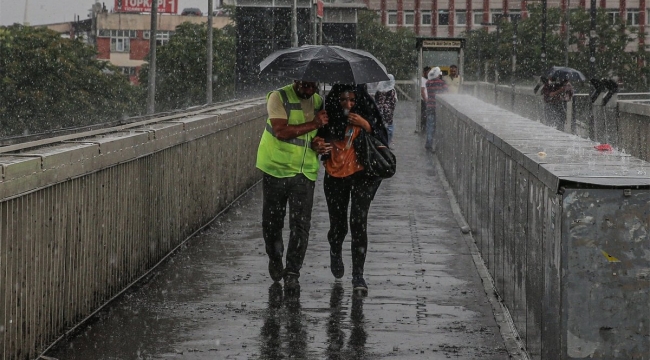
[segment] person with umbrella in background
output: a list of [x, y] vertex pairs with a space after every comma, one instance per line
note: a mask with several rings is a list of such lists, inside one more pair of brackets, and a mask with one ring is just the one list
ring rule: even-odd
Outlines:
[[363, 85], [334, 84], [326, 99], [325, 107], [329, 121], [327, 125], [318, 130], [318, 136], [324, 138], [327, 143], [331, 145], [331, 151], [321, 156], [326, 171], [324, 181], [324, 192], [328, 208], [330, 227], [327, 235], [330, 246], [330, 270], [336, 279], [342, 278], [345, 272], [342, 257], [342, 246], [348, 231], [348, 221], [347, 210], [350, 203], [350, 213], [349, 220], [351, 235], [352, 273], [352, 285], [355, 292], [367, 293], [368, 287], [364, 278], [364, 269], [368, 246], [367, 221], [370, 205], [381, 183], [381, 178], [367, 175], [355, 150], [363, 148], [363, 136], [374, 136], [384, 144], [388, 145], [388, 137], [386, 128], [376, 104]]
[[584, 81], [586, 78], [581, 72], [572, 68], [553, 66], [541, 78], [541, 82], [544, 84], [541, 92], [544, 98], [546, 124], [553, 126], [560, 131], [564, 131], [567, 114], [567, 102], [571, 101], [574, 93], [573, 87], [570, 81]]
[[[317, 82], [295, 81], [267, 95], [267, 106], [268, 118], [258, 149], [256, 167], [263, 171], [263, 204], [262, 225], [266, 251], [269, 258], [268, 270], [271, 277], [276, 283], [284, 278], [285, 291], [299, 291], [299, 277], [308, 244], [314, 189], [319, 167], [318, 155], [329, 152], [329, 145], [316, 135], [317, 130], [328, 124], [328, 116], [323, 107], [323, 99], [317, 94], [318, 86]], [[287, 203], [289, 204], [289, 219], [290, 233], [286, 258], [286, 269], [283, 265], [284, 245], [282, 235]]]
[[397, 101], [397, 96], [395, 88], [395, 80], [393, 74], [387, 74], [390, 80], [381, 82], [378, 83], [374, 97], [376, 103], [380, 112], [388, 133], [388, 143], [392, 148], [392, 140], [394, 132], [393, 116]]
[[566, 103], [572, 99], [573, 93], [573, 88], [568, 79], [564, 79], [557, 83], [556, 78], [547, 79], [543, 78], [544, 85], [542, 89], [542, 93], [544, 98], [546, 123], [556, 128], [557, 130], [564, 131], [566, 121], [567, 113]]

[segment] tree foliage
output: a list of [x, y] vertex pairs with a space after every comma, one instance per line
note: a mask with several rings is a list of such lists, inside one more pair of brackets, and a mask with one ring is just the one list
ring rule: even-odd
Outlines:
[[[594, 74], [590, 74], [589, 49], [590, 16], [589, 11], [581, 8], [571, 10], [569, 14], [569, 33], [562, 33], [560, 25], [564, 18], [560, 8], [549, 8], [547, 18], [546, 49], [546, 65], [544, 64], [542, 54], [542, 17], [541, 6], [535, 4], [529, 8], [529, 18], [519, 20], [517, 26], [517, 64], [514, 77], [517, 82], [534, 82], [550, 66], [567, 66], [580, 70], [588, 77], [620, 79], [626, 91], [647, 90], [647, 82], [650, 77], [649, 66], [639, 66], [648, 60], [648, 53], [643, 48], [633, 52], [624, 50], [635, 40], [637, 28], [628, 26], [620, 22], [615, 25], [610, 24], [605, 9], [599, 9], [596, 19], [596, 47], [594, 69]], [[484, 29], [474, 30], [464, 34], [467, 39], [465, 54], [465, 78], [475, 80], [480, 71], [483, 80], [485, 75], [485, 64], [489, 64], [487, 73], [489, 81], [494, 81], [495, 64], [498, 67], [501, 81], [512, 76], [512, 47], [514, 23], [501, 20], [498, 42], [496, 32], [487, 33]]]
[[9, 27], [0, 27], [0, 80], [2, 84], [0, 88], [0, 136], [9, 136], [27, 133], [42, 132], [54, 129], [85, 125], [119, 119], [135, 110], [138, 96], [137, 89], [131, 86], [125, 77], [117, 73], [116, 69], [107, 62], [95, 60], [96, 50], [80, 41], [62, 38], [58, 33], [42, 28], [25, 27], [17, 24]]
[[409, 29], [401, 28], [394, 32], [379, 22], [379, 18], [376, 12], [365, 10], [360, 10], [358, 17], [357, 40], [358, 48], [370, 52], [386, 66], [388, 72], [393, 74], [396, 79], [411, 79], [417, 71], [417, 61], [415, 45], [415, 33]]
[[[167, 44], [157, 47], [156, 60], [156, 111], [184, 108], [206, 103], [206, 96], [207, 80], [206, 76], [207, 56], [207, 24], [194, 24], [187, 22], [178, 26], [175, 33]], [[214, 80], [213, 85], [213, 100], [220, 101], [231, 99], [234, 93], [235, 45], [235, 28], [229, 25], [221, 29], [213, 29], [213, 64], [212, 71]], [[140, 72], [140, 82], [146, 91], [148, 83], [149, 66], [145, 65]]]

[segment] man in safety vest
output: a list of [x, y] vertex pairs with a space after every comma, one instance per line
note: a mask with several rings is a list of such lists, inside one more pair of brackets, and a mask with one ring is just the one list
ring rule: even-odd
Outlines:
[[[319, 167], [318, 154], [327, 153], [332, 147], [321, 138], [316, 136], [317, 129], [327, 124], [328, 118], [323, 106], [323, 98], [317, 94], [318, 83], [302, 81], [294, 81], [293, 83], [271, 92], [267, 96], [267, 107], [268, 117], [258, 150], [256, 167], [263, 171], [263, 204], [262, 225], [266, 251], [269, 258], [269, 275], [276, 282], [284, 278], [285, 291], [297, 291], [300, 287], [298, 279], [305, 255], [307, 249], [315, 184]], [[286, 258], [286, 269], [283, 265], [284, 245], [282, 235], [287, 203], [289, 204], [289, 218], [290, 234]]]

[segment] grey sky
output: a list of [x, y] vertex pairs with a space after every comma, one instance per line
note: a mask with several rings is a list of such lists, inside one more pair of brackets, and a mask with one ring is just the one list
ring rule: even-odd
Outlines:
[[[46, 24], [70, 21], [74, 20], [77, 14], [81, 20], [86, 19], [88, 15], [88, 11], [95, 0], [0, 0], [0, 25], [10, 25], [14, 23], [22, 23], [24, 18], [25, 8], [26, 1], [28, 1], [29, 5], [27, 11], [27, 20], [32, 25]], [[197, 7], [206, 14], [208, 0], [178, 0], [178, 9], [179, 13], [183, 8], [190, 7]], [[109, 10], [113, 8], [115, 0], [103, 0], [106, 6]], [[218, 4], [218, 0], [213, 0], [214, 5]]]

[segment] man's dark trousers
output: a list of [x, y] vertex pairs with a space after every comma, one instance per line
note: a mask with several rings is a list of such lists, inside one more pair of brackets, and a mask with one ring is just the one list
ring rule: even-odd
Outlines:
[[308, 245], [315, 181], [311, 181], [302, 174], [298, 174], [292, 177], [282, 178], [277, 178], [264, 173], [263, 182], [263, 208], [262, 221], [263, 235], [267, 254], [271, 260], [281, 260], [284, 252], [284, 246], [282, 235], [287, 202], [289, 206], [289, 219], [290, 233], [287, 251], [285, 271], [299, 275]]
[[418, 131], [423, 134], [426, 128], [427, 117], [426, 112], [426, 101], [422, 100], [421, 101], [420, 121], [418, 125]]

